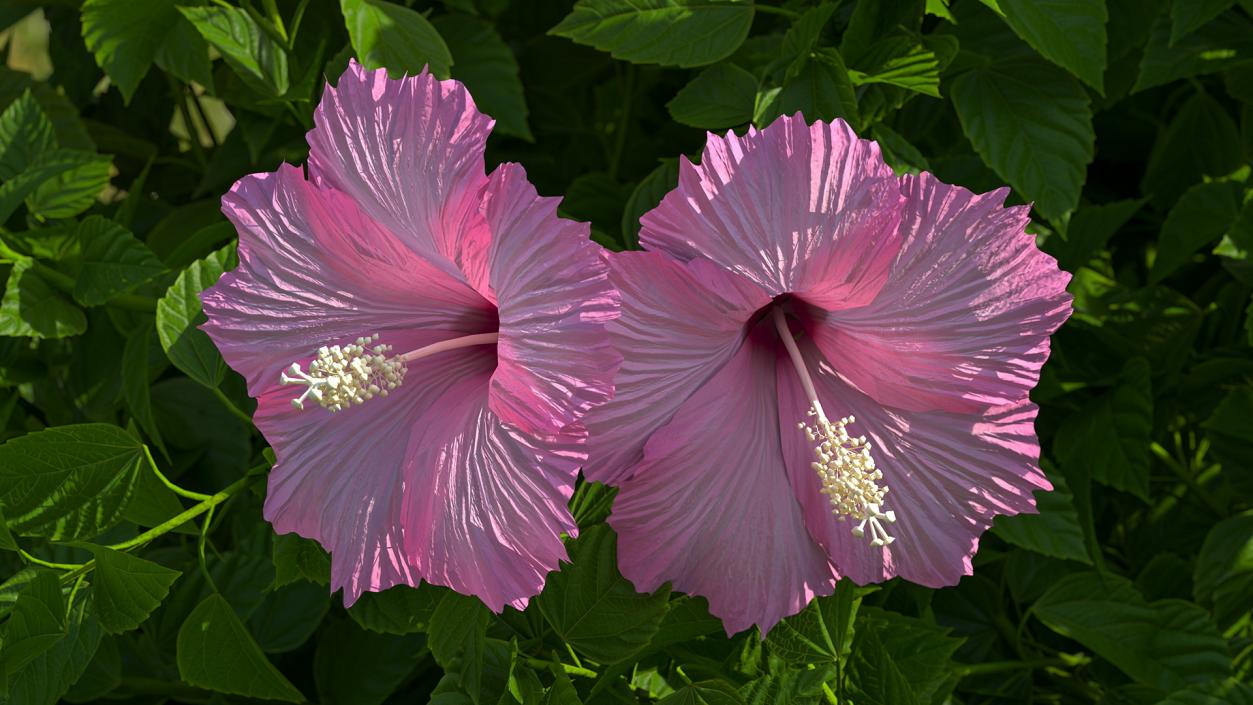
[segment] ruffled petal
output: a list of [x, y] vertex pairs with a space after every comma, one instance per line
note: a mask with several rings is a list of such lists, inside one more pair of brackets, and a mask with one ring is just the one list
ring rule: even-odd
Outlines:
[[585, 460], [585, 432], [576, 424], [558, 436], [536, 437], [502, 423], [488, 408], [487, 388], [467, 379], [450, 387], [423, 417], [417, 419], [404, 484], [407, 500], [399, 517], [407, 560], [424, 580], [479, 597], [490, 608], [499, 612], [506, 603], [523, 610], [529, 598], [541, 591], [547, 574], [568, 558], [560, 534], [574, 535], [577, 529], [567, 507], [580, 464]]
[[601, 248], [588, 239], [589, 225], [556, 217], [557, 198], [540, 198], [520, 165], [504, 163], [491, 175], [485, 212], [491, 235], [487, 266], [491, 290], [499, 306], [498, 366], [491, 382], [490, 408], [499, 418], [526, 431], [546, 435], [555, 434], [613, 396], [613, 377], [622, 358], [611, 346], [604, 325], [618, 315], [618, 294], [611, 284]]
[[681, 159], [679, 184], [656, 208], [643, 216], [640, 240], [648, 249], [661, 250], [685, 261], [701, 255], [755, 282], [770, 294], [801, 293], [810, 301], [830, 310], [867, 304], [876, 295], [899, 248], [900, 191], [893, 173], [883, 161], [876, 143], [858, 139], [849, 126], [841, 120], [807, 126], [800, 114], [779, 119], [761, 132], [751, 129], [742, 137], [729, 132], [721, 138], [710, 133], [699, 167]]
[[[450, 354], [432, 356], [412, 365], [402, 386], [389, 395], [333, 414], [317, 406], [299, 412], [291, 408], [292, 388], [271, 384], [259, 397], [255, 422], [275, 450], [277, 461], [270, 474], [264, 514], [278, 533], [293, 532], [321, 543], [332, 555], [332, 590], [343, 588], [345, 604], [352, 604], [364, 591], [379, 591], [398, 584], [417, 585], [422, 573], [413, 566], [404, 553], [402, 516], [409, 505], [427, 500], [430, 491], [406, 483], [406, 469], [413, 461], [416, 443], [423, 431], [414, 421], [439, 405], [441, 399], [450, 389], [462, 393], [476, 386], [484, 396], [494, 360], [489, 349], [469, 348]], [[399, 334], [397, 344], [416, 347], [442, 339], [439, 334], [423, 332]]]
[[398, 80], [389, 79], [385, 70], [367, 71], [353, 60], [335, 87], [328, 86], [314, 115], [315, 127], [308, 135], [310, 173], [316, 181], [324, 181], [353, 197], [367, 213], [421, 253], [437, 253], [456, 264], [466, 235], [483, 226], [479, 203], [486, 180], [483, 154], [493, 121], [476, 109], [473, 99], [461, 83], [451, 80], [441, 81], [426, 72]]
[[901, 230], [905, 234], [903, 246], [878, 297], [866, 307], [834, 311], [811, 331], [821, 350], [840, 374], [879, 403], [913, 411], [935, 410], [970, 413], [1022, 401], [1036, 384], [1049, 352], [1049, 337], [1071, 313], [1071, 298], [1065, 291], [1070, 275], [1059, 270], [1055, 260], [1038, 249], [1033, 236], [1026, 232], [1028, 207], [1004, 208], [1005, 189], [978, 196], [961, 187], [943, 184], [928, 174], [902, 178], [902, 189], [907, 198]]
[[[591, 411], [585, 420], [590, 434], [589, 459], [584, 471], [588, 479], [616, 484], [643, 458], [644, 444], [655, 429], [670, 421], [676, 410], [738, 350], [744, 337], [745, 324], [756, 311], [770, 302], [770, 297], [755, 284], [702, 258], [681, 264], [659, 253], [625, 252], [610, 255], [611, 279], [622, 295], [622, 317], [608, 326], [614, 345], [625, 354], [612, 401]], [[733, 403], [734, 397], [721, 403]]]
[[799, 506], [781, 466], [774, 371], [776, 354], [771, 347], [753, 343], [742, 346], [726, 365], [682, 405], [672, 420], [649, 438], [644, 459], [630, 479], [622, 484], [609, 522], [618, 533], [620, 571], [641, 591], [650, 592], [669, 580], [675, 589], [708, 598], [711, 613], [721, 618], [729, 635], [756, 624], [764, 633], [784, 617], [800, 611], [815, 595], [830, 594], [836, 577], [824, 554], [806, 531]]
[[990, 526], [995, 516], [1036, 512], [1033, 491], [1052, 489], [1038, 465], [1039, 446], [1034, 427], [1037, 408], [1027, 400], [989, 410], [985, 416], [935, 412], [909, 412], [887, 408], [848, 385], [822, 359], [820, 353], [808, 338], [798, 341], [825, 410], [831, 417], [856, 416], [849, 433], [866, 436], [888, 492], [883, 507], [895, 512], [896, 522], [886, 527], [897, 540], [885, 547], [871, 548], [868, 538], [851, 535], [852, 523], [837, 521], [810, 465], [814, 448], [795, 424], [805, 419], [809, 405], [790, 360], [785, 357], [778, 362], [779, 428], [788, 473], [811, 535], [821, 544], [840, 573], [863, 585], [897, 576], [928, 587], [947, 586], [970, 574], [980, 535]]
[[223, 199], [224, 211], [239, 231], [239, 267], [228, 273], [200, 296], [209, 321], [203, 326], [231, 366], [247, 378], [251, 395], [260, 396], [290, 363], [311, 357], [319, 346], [346, 342], [378, 332], [386, 343], [395, 344], [390, 332], [422, 328], [444, 331], [447, 338], [490, 330], [495, 321], [490, 303], [463, 282], [458, 281], [413, 252], [362, 213], [346, 195], [307, 183], [296, 167], [284, 166], [277, 173], [251, 175], [239, 181]]

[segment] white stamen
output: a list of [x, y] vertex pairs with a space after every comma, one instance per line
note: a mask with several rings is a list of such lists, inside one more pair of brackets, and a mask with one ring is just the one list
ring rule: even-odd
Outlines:
[[293, 407], [303, 411], [306, 398], [310, 398], [333, 413], [378, 396], [384, 396], [401, 385], [406, 371], [405, 361], [389, 356], [391, 346], [377, 342], [379, 335], [375, 335], [359, 338], [352, 344], [319, 347], [315, 359], [309, 363], [308, 372], [302, 371], [300, 363], [294, 363], [281, 374], [281, 383], [285, 385], [294, 384], [308, 386], [301, 396], [292, 400]]
[[292, 400], [292, 406], [298, 410], [305, 409], [305, 400], [310, 398], [331, 412], [337, 412], [376, 397], [384, 397], [402, 384], [408, 364], [439, 353], [475, 345], [494, 344], [498, 341], [498, 333], [481, 333], [440, 341], [400, 355], [391, 355], [392, 346], [378, 343], [379, 334], [358, 338], [353, 344], [325, 346], [319, 348], [306, 373], [299, 363], [294, 363], [281, 373], [280, 380], [283, 385], [304, 385], [308, 388], [297, 398]]
[[772, 312], [776, 327], [793, 363], [811, 405], [807, 415], [814, 418], [814, 424], [797, 423], [808, 440], [817, 443], [814, 449], [816, 461], [810, 464], [820, 479], [822, 493], [826, 495], [839, 522], [851, 518], [860, 522], [851, 529], [854, 536], [863, 537], [869, 525], [871, 547], [886, 546], [895, 540], [885, 529], [884, 524], [895, 523], [895, 512], [881, 510], [888, 488], [882, 484], [883, 476], [870, 453], [871, 445], [864, 436], [852, 437], [847, 433], [847, 426], [855, 422], [854, 416], [843, 417], [833, 424], [825, 415], [812, 380], [790, 331], [781, 308], [776, 306]]

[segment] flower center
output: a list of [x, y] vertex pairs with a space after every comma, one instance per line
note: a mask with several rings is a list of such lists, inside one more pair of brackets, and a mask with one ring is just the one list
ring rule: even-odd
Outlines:
[[793, 364], [810, 403], [808, 416], [815, 418], [813, 423], [798, 422], [798, 427], [810, 442], [815, 442], [814, 452], [816, 460], [810, 466], [818, 475], [822, 493], [826, 496], [839, 522], [851, 518], [858, 522], [851, 531], [854, 536], [864, 536], [868, 526], [873, 548], [888, 545], [895, 540], [883, 526], [895, 522], [895, 512], [881, 510], [888, 488], [882, 484], [883, 476], [870, 454], [871, 445], [864, 436], [851, 437], [846, 427], [856, 421], [852, 415], [830, 422], [818, 398], [815, 387], [788, 325], [782, 308], [776, 305], [772, 311], [775, 326]]
[[485, 333], [466, 336], [438, 342], [400, 355], [391, 355], [392, 346], [378, 342], [379, 334], [359, 338], [350, 345], [320, 346], [306, 373], [298, 362], [281, 372], [280, 381], [283, 385], [303, 385], [307, 387], [299, 397], [292, 400], [292, 406], [298, 410], [305, 409], [305, 399], [310, 398], [333, 413], [380, 396], [384, 397], [402, 384], [409, 363], [441, 352], [475, 345], [494, 344], [498, 339], [498, 333]]

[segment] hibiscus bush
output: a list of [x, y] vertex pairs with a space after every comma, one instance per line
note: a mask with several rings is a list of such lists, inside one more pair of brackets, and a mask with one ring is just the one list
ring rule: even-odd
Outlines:
[[[0, 271], [0, 704], [309, 702], [327, 705], [663, 703], [667, 705], [1089, 703], [1105, 705], [1253, 705], [1253, 1], [1237, 0], [4, 0], [0, 5]], [[802, 523], [782, 459], [803, 440], [796, 421], [842, 448], [821, 462], [902, 483], [846, 512], [838, 536]], [[737, 310], [733, 331], [780, 337], [735, 358], [676, 328], [715, 325]], [[826, 260], [805, 208], [833, 214], [845, 254]], [[803, 418], [805, 393], [834, 419], [851, 413], [831, 399], [872, 399], [849, 423]], [[809, 342], [813, 322], [843, 309], [844, 337]], [[955, 273], [966, 271], [970, 316], [951, 319]], [[750, 375], [766, 349], [800, 373]], [[934, 224], [948, 206], [1000, 229]], [[676, 414], [705, 435], [656, 429]], [[771, 244], [746, 244], [735, 229], [764, 233]], [[922, 264], [887, 269], [898, 249]], [[781, 417], [749, 425], [756, 404]], [[947, 205], [921, 213], [922, 192]]]

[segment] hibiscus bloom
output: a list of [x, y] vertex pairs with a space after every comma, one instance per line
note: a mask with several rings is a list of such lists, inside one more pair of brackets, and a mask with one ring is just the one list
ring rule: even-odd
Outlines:
[[1049, 352], [1049, 336], [1070, 314], [1067, 277], [1025, 231], [1028, 207], [1003, 207], [1006, 189], [979, 196], [925, 174], [896, 178], [874, 142], [859, 140], [844, 121], [807, 125], [798, 114], [746, 135], [710, 136], [699, 166], [683, 161], [678, 187], [642, 219], [641, 242], [650, 252], [621, 253], [611, 259], [611, 277], [622, 293], [622, 317], [609, 328], [624, 359], [613, 401], [588, 415], [591, 448], [586, 475], [621, 487], [609, 523], [618, 531], [621, 572], [644, 592], [670, 580], [675, 589], [705, 596], [730, 634], [755, 624], [764, 632], [846, 576], [862, 584], [899, 576], [927, 586], [951, 585], [970, 572], [979, 537], [997, 515], [1034, 511], [1033, 491], [1052, 488], [1037, 465], [1036, 407], [1027, 399]]
[[332, 590], [342, 587], [347, 605], [366, 592], [424, 580], [478, 596], [495, 611], [507, 604], [522, 607], [566, 555], [560, 535], [577, 529], [566, 507], [578, 469], [586, 457], [583, 414], [609, 397], [619, 358], [610, 346], [603, 325], [618, 312], [600, 249], [588, 240], [588, 226], [556, 217], [557, 199], [540, 197], [517, 164], [505, 164], [485, 176], [483, 147], [494, 122], [477, 111], [464, 85], [423, 74], [396, 81], [353, 63], [334, 88], [326, 89], [309, 136], [308, 178], [294, 166], [242, 178], [223, 199], [224, 211], [238, 228], [240, 265], [201, 295], [208, 322], [203, 326], [259, 402], [254, 421], [277, 453], [263, 512], [278, 533], [292, 532], [319, 541], [332, 555]]

